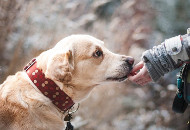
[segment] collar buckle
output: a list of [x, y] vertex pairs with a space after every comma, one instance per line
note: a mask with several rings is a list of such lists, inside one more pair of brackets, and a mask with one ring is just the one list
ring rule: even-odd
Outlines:
[[24, 68], [25, 72], [26, 71], [36, 62], [36, 59], [32, 59]]

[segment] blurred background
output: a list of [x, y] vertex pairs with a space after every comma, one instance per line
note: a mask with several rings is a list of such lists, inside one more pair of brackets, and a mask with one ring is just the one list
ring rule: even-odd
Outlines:
[[[113, 52], [132, 56], [136, 59], [136, 63], [140, 60], [142, 52], [164, 41], [164, 39], [181, 34], [185, 34], [188, 27], [190, 27], [190, 0], [48, 0], [42, 0], [38, 1], [30, 0], [0, 0], [0, 84], [6, 79], [6, 77], [22, 69], [26, 63], [43, 51], [53, 47], [58, 41], [67, 36], [73, 34], [88, 34], [105, 41], [105, 46]], [[94, 89], [89, 98], [82, 102], [79, 111], [74, 115], [73, 124], [77, 130], [165, 130], [181, 130], [186, 128], [186, 124], [190, 113], [189, 109], [183, 114], [177, 114], [172, 111], [172, 104], [176, 91], [176, 75], [177, 71], [168, 74], [157, 83], [148, 85], [143, 87], [133, 84], [128, 81], [121, 83], [98, 87]]]

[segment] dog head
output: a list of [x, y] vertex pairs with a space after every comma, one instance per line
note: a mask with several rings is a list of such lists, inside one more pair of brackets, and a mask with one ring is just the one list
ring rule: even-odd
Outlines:
[[42, 62], [45, 67], [44, 72], [46, 76], [51, 79], [60, 83], [72, 85], [76, 88], [80, 86], [81, 87], [77, 89], [84, 89], [105, 83], [110, 82], [116, 81], [117, 82], [124, 81], [131, 72], [134, 61], [132, 57], [116, 54], [110, 51], [105, 47], [103, 42], [91, 36], [87, 35], [74, 35], [67, 37], [57, 43], [55, 47], [47, 51], [45, 55], [47, 55], [47, 63]]

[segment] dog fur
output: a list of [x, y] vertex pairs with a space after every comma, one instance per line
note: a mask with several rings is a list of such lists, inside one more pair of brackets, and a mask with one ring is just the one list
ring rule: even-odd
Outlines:
[[[93, 88], [99, 85], [110, 82], [116, 81], [116, 82], [125, 80], [130, 72], [133, 63], [128, 62], [131, 61], [133, 62], [133, 58], [122, 55], [115, 54], [106, 49], [103, 42], [91, 36], [85, 35], [74, 35], [67, 37], [57, 43], [55, 47], [42, 53], [36, 58], [37, 62], [37, 67], [42, 70], [46, 77], [54, 81], [60, 88], [63, 91], [72, 98], [72, 100], [76, 103], [80, 102], [87, 97]], [[7, 78], [4, 83], [0, 85], [0, 130], [63, 130], [64, 126], [63, 120], [64, 116], [52, 103], [49, 99], [45, 96], [32, 84], [25, 71], [20, 71], [14, 75]]]

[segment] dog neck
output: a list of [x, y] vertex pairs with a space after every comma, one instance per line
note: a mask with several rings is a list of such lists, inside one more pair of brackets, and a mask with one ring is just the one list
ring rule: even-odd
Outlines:
[[97, 85], [85, 87], [81, 85], [71, 84], [73, 83], [65, 84], [64, 84], [58, 81], [54, 81], [60, 88], [62, 91], [63, 91], [72, 98], [72, 99], [75, 103], [79, 103], [88, 97], [88, 96], [94, 87], [97, 86]]
[[39, 90], [40, 90], [42, 94], [49, 98], [55, 106], [59, 108], [60, 110], [64, 112], [71, 108], [74, 104], [73, 100], [63, 91], [60, 88], [54, 81], [48, 78], [47, 79], [41, 69], [37, 68], [37, 63], [36, 59], [35, 59], [31, 61], [24, 69], [35, 87]]

